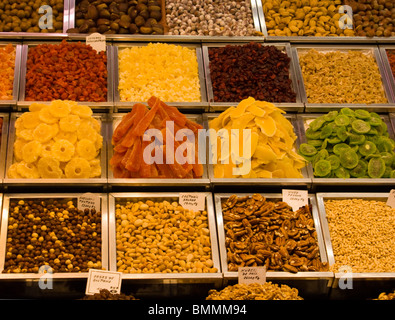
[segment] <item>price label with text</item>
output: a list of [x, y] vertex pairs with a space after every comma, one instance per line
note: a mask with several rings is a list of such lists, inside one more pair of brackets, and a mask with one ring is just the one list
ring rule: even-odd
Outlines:
[[266, 281], [266, 267], [239, 267], [238, 270], [238, 283], [241, 284], [250, 284], [255, 283], [264, 284]]
[[206, 194], [202, 193], [180, 193], [179, 198], [179, 204], [185, 209], [196, 211], [204, 211], [205, 209], [205, 204]]
[[89, 269], [88, 282], [87, 280], [86, 293], [88, 295], [92, 295], [96, 293], [100, 293], [100, 290], [106, 289], [114, 294], [120, 294], [121, 288], [122, 276], [122, 272], [114, 272], [110, 271], [93, 269]]
[[104, 35], [97, 33], [92, 33], [92, 34], [86, 37], [86, 44], [89, 45], [98, 52], [98, 53], [102, 51], [106, 51], [106, 38]]
[[392, 189], [389, 194], [387, 201], [387, 203], [386, 204], [392, 208], [395, 208], [395, 189]]
[[78, 206], [77, 206], [79, 210], [90, 209], [88, 210], [95, 209], [97, 212], [101, 211], [101, 198], [91, 193], [86, 193], [78, 197]]
[[283, 198], [283, 202], [285, 202], [292, 207], [293, 211], [297, 211], [298, 210], [302, 207], [306, 205], [308, 205], [308, 191], [304, 190], [295, 190], [283, 189], [282, 194]]

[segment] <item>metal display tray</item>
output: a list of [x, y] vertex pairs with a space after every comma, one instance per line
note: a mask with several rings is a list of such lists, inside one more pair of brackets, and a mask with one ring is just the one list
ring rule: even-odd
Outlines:
[[383, 65], [386, 72], [386, 81], [388, 82], [389, 86], [392, 96], [392, 101], [395, 101], [395, 80], [387, 54], [387, 51], [390, 50], [394, 52], [395, 52], [395, 44], [393, 45], [379, 45], [379, 49]]
[[[377, 46], [365, 45], [356, 45], [352, 46], [348, 45], [328, 44], [324, 45], [320, 44], [294, 44], [296, 45], [291, 45], [295, 66], [301, 76], [300, 86], [302, 99], [305, 105], [305, 112], [326, 112], [331, 110], [345, 107], [356, 108], [363, 108], [367, 110], [379, 112], [387, 112], [395, 109], [395, 102], [393, 101], [389, 86], [386, 80], [386, 74], [379, 51]], [[308, 100], [302, 72], [299, 60], [300, 53], [306, 52], [311, 49], [321, 52], [330, 52], [337, 51], [346, 53], [350, 50], [360, 51], [375, 58], [382, 80], [382, 85], [388, 102], [380, 104], [357, 104], [343, 103], [345, 104], [337, 103], [310, 103]]]
[[[267, 281], [277, 280], [281, 280], [282, 283], [298, 283], [298, 290], [311, 294], [320, 294], [324, 295], [328, 294], [328, 286], [331, 286], [334, 277], [333, 273], [328, 271], [320, 272], [312, 272], [312, 271], [292, 273], [284, 271], [266, 271], [266, 277]], [[224, 223], [222, 209], [222, 203], [228, 199], [233, 193], [214, 193], [214, 201], [216, 212], [218, 238], [218, 242], [222, 269], [224, 276], [224, 283], [226, 283], [238, 280], [238, 272], [228, 271], [227, 254], [227, 249], [225, 243], [225, 238]], [[321, 260], [323, 263], [328, 262], [322, 230], [317, 207], [315, 195], [309, 194], [308, 199], [312, 209], [312, 214], [316, 231]], [[278, 193], [261, 193], [268, 201], [282, 201], [282, 194]], [[250, 196], [253, 194], [241, 193], [235, 193], [239, 197]]]
[[326, 36], [322, 37], [314, 36], [269, 36], [268, 33], [265, 16], [263, 10], [263, 4], [266, 0], [256, 0], [257, 4], [257, 8], [259, 20], [262, 32], [267, 42], [282, 42], [287, 41], [291, 43], [343, 43], [347, 44], [352, 43], [395, 43], [395, 37], [378, 37], [376, 36], [372, 37], [350, 36]]
[[[335, 262], [335, 257], [331, 240], [331, 236], [326, 214], [324, 202], [328, 200], [356, 199], [375, 200], [386, 202], [390, 193], [317, 193], [316, 195], [319, 215], [321, 222], [323, 235], [327, 254], [329, 265], [333, 265]], [[365, 286], [368, 287], [377, 285], [379, 283], [383, 287], [379, 287], [382, 293], [385, 289], [384, 286], [389, 286], [389, 290], [393, 289], [393, 285], [395, 284], [395, 272], [378, 272], [374, 273], [352, 273], [353, 284], [360, 282], [362, 284], [353, 290], [339, 290], [342, 291], [353, 291], [348, 294], [357, 294], [359, 290], [364, 290]], [[333, 288], [338, 288], [339, 280], [343, 277], [344, 279], [344, 273], [335, 272], [334, 277]]]
[[[269, 188], [272, 192], [275, 188], [277, 190], [286, 186], [291, 186], [310, 189], [312, 181], [311, 178], [311, 173], [306, 166], [301, 171], [303, 178], [215, 178], [214, 173], [214, 164], [207, 162], [210, 183], [214, 189], [222, 189], [222, 187], [239, 189], [252, 188], [255, 190], [260, 189], [265, 189]], [[295, 114], [286, 114], [283, 116], [290, 121], [294, 127], [294, 131], [297, 136], [297, 140], [295, 142], [295, 149], [297, 150], [301, 142], [298, 133], [299, 131], [297, 118]], [[203, 115], [206, 128], [209, 128], [209, 121], [219, 116], [219, 113], [206, 113]], [[208, 143], [209, 147], [210, 143]]]
[[[29, 105], [35, 102], [41, 102], [39, 103], [49, 104], [51, 101], [26, 101], [25, 98], [27, 63], [29, 47], [36, 46], [42, 44], [42, 42], [36, 41], [27, 41], [29, 42], [24, 42], [22, 50], [21, 59], [20, 85], [19, 90], [19, 96], [17, 104], [17, 111], [22, 111], [28, 109]], [[112, 50], [113, 50], [112, 46], [107, 44], [106, 48], [107, 50], [107, 102], [94, 102], [78, 101], [78, 104], [91, 106], [90, 107], [95, 110], [104, 111], [110, 110], [111, 112], [113, 108], [113, 87]], [[46, 41], [45, 44], [49, 44], [56, 45], [62, 43], [58, 41]]]
[[[223, 280], [220, 263], [217, 236], [215, 215], [213, 201], [211, 193], [203, 193], [205, 197], [205, 205], [208, 218], [211, 246], [211, 252], [213, 263], [213, 267], [217, 268], [218, 271], [214, 273], [129, 273], [122, 273], [122, 280], [133, 280], [133, 283], [144, 283], [153, 284], [157, 283], [178, 284], [186, 284], [211, 283], [217, 285], [221, 285]], [[116, 205], [124, 205], [128, 202], [134, 202], [150, 200], [154, 202], [163, 201], [178, 202], [180, 193], [164, 192], [158, 193], [109, 193], [109, 259], [110, 263], [109, 265], [110, 271], [117, 271], [117, 251], [116, 246], [117, 242], [116, 231]]]
[[0, 179], [2, 183], [4, 182], [5, 174], [6, 157], [7, 151], [7, 143], [9, 132], [9, 114], [7, 113], [0, 113], [0, 118], [4, 119], [3, 120], [2, 129], [1, 127], [0, 136], [1, 134], [0, 143]]
[[[193, 187], [201, 189], [209, 189], [210, 185], [210, 181], [208, 176], [207, 165], [203, 163], [203, 174], [202, 178], [188, 179], [173, 179], [137, 178], [114, 178], [113, 171], [110, 164], [110, 161], [113, 155], [113, 147], [111, 143], [111, 139], [114, 131], [121, 121], [124, 114], [119, 113], [109, 115], [108, 135], [107, 133], [108, 139], [107, 149], [108, 183], [113, 187], [121, 187], [136, 188], [147, 187], [151, 188], [162, 187], [173, 187], [178, 188]], [[186, 114], [187, 118], [203, 126], [202, 115], [192, 114]]]
[[[375, 186], [376, 187], [384, 188], [385, 189], [390, 188], [395, 185], [395, 179], [391, 178], [371, 179], [373, 178], [324, 178], [314, 177], [313, 168], [310, 162], [307, 167], [309, 171], [312, 178], [312, 182], [313, 190], [317, 191], [318, 190], [323, 188], [334, 187], [338, 188], [342, 187], [347, 188], [352, 187], [356, 190], [363, 188]], [[298, 127], [300, 131], [299, 135], [301, 143], [306, 143], [307, 140], [305, 132], [308, 127], [307, 121], [315, 119], [324, 114], [298, 114], [297, 117], [299, 123]], [[394, 134], [390, 120], [387, 115], [380, 115], [387, 125], [390, 138], [394, 139]]]
[[[177, 107], [178, 109], [187, 111], [190, 110], [203, 112], [208, 111], [209, 105], [207, 99], [206, 84], [203, 64], [202, 49], [200, 44], [183, 43], [177, 43], [177, 45], [193, 49], [195, 49], [197, 58], [201, 100], [200, 102], [171, 102], [163, 101]], [[150, 43], [140, 43], [113, 43], [113, 65], [114, 75], [113, 79], [114, 97], [114, 113], [123, 110], [130, 110], [135, 103], [141, 103], [146, 104], [146, 101], [121, 101], [119, 89], [119, 63], [118, 55], [121, 50], [132, 47], [137, 47], [146, 46]]]
[[[42, 274], [36, 273], [3, 273], [5, 260], [7, 240], [7, 234], [10, 202], [14, 199], [21, 199], [25, 200], [32, 199], [57, 199], [66, 202], [73, 199], [77, 204], [78, 197], [84, 194], [76, 193], [69, 194], [63, 193], [49, 193], [45, 194], [41, 193], [30, 193], [26, 194], [22, 193], [21, 194], [15, 193], [17, 194], [4, 194], [1, 219], [0, 240], [0, 280], [28, 280], [26, 279], [39, 280], [42, 276]], [[104, 270], [108, 270], [109, 263], [108, 262], [108, 195], [101, 193], [94, 193], [90, 194], [100, 198], [101, 204], [101, 212], [102, 216], [101, 225], [102, 247], [101, 253], [102, 257], [102, 267]], [[52, 273], [51, 276], [54, 279], [63, 279], [67, 280], [88, 278], [88, 272], [62, 272], [57, 273]]]
[[57, 179], [14, 179], [8, 178], [8, 169], [14, 162], [14, 151], [13, 147], [16, 139], [15, 126], [16, 119], [21, 116], [22, 113], [16, 113], [11, 113], [9, 130], [8, 145], [4, 183], [5, 187], [14, 187], [18, 189], [26, 189], [27, 187], [42, 188], [48, 187], [52, 188], [77, 187], [101, 187], [107, 184], [107, 152], [106, 154], [107, 146], [107, 114], [94, 113], [92, 117], [101, 122], [101, 134], [103, 137], [103, 145], [100, 153], [101, 171], [101, 177], [97, 178], [81, 179], [71, 179], [67, 178]]
[[[299, 84], [302, 80], [296, 68], [293, 57], [290, 44], [288, 43], [265, 43], [261, 42], [262, 46], [274, 46], [278, 49], [287, 54], [290, 59], [289, 77], [292, 81], [292, 88], [296, 95], [296, 102], [292, 103], [284, 102], [273, 102], [274, 105], [286, 111], [300, 112], [304, 110], [304, 104], [300, 93]], [[244, 45], [248, 43], [235, 43], [229, 42], [227, 43], [203, 43], [202, 48], [205, 72], [206, 76], [207, 94], [211, 112], [216, 112], [225, 110], [230, 105], [238, 105], [239, 102], [214, 102], [214, 96], [210, 71], [209, 48], [218, 47], [224, 47], [228, 45]]]
[[0, 45], [2, 48], [6, 46], [10, 43], [15, 47], [15, 54], [14, 75], [13, 86], [12, 95], [12, 99], [8, 100], [0, 100], [0, 109], [8, 109], [9, 107], [13, 107], [17, 104], [19, 92], [20, 74], [21, 57], [22, 51], [22, 46], [20, 43], [12, 41], [10, 42], [1, 42]]

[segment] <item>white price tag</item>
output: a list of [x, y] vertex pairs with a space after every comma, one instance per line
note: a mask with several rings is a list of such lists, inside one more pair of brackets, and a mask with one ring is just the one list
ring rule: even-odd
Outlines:
[[86, 44], [89, 45], [98, 52], [98, 53], [102, 51], [106, 51], [106, 38], [104, 35], [97, 33], [92, 33], [86, 37]]
[[89, 210], [94, 209], [98, 212], [101, 211], [101, 198], [91, 193], [86, 193], [78, 197], [78, 204], [77, 208], [80, 210], [89, 209]]
[[264, 284], [266, 281], [266, 268], [265, 266], [263, 267], [239, 267], [238, 270], [238, 283], [241, 284], [250, 284], [255, 283]]
[[392, 208], [395, 208], [395, 189], [392, 189], [389, 194], [387, 201], [387, 203], [386, 204]]
[[87, 282], [86, 291], [86, 295], [92, 295], [96, 293], [100, 293], [100, 290], [105, 289], [109, 291], [114, 294], [120, 294], [121, 290], [122, 274], [121, 272], [117, 272], [107, 271], [103, 270], [89, 269], [89, 273]]
[[293, 211], [297, 211], [298, 210], [302, 207], [306, 205], [308, 205], [308, 191], [304, 190], [294, 190], [284, 189], [282, 190], [283, 202], [285, 202], [292, 207]]
[[202, 193], [180, 193], [179, 198], [179, 203], [184, 209], [188, 209], [194, 211], [204, 211], [205, 209], [205, 204], [206, 194]]

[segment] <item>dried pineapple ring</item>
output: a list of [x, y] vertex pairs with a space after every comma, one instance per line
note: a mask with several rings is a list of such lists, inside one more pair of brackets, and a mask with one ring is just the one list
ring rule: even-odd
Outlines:
[[98, 159], [94, 159], [90, 161], [89, 162], [91, 170], [90, 174], [90, 178], [100, 177], [101, 175], [101, 167], [100, 160]]
[[43, 143], [47, 142], [53, 138], [53, 135], [54, 131], [52, 126], [45, 123], [41, 123], [34, 129], [33, 134], [33, 138], [41, 143]]
[[18, 117], [16, 120], [14, 125], [15, 129], [20, 129], [20, 130], [24, 129], [23, 119], [22, 117]]
[[73, 132], [77, 131], [81, 121], [79, 116], [71, 114], [67, 116], [60, 119], [59, 124], [59, 126], [62, 131], [69, 132]]
[[60, 130], [58, 134], [54, 137], [55, 142], [56, 141], [64, 139], [69, 141], [73, 144], [75, 144], [77, 141], [77, 133], [75, 132], [65, 132]]
[[22, 159], [22, 147], [29, 141], [19, 138], [18, 137], [14, 143], [13, 148], [13, 152], [14, 156], [17, 161], [21, 161]]
[[27, 163], [23, 161], [17, 163], [16, 169], [18, 174], [23, 178], [32, 179], [36, 179], [40, 178], [40, 176], [36, 166], [35, 165], [31, 163]]
[[86, 139], [91, 140], [89, 141], [95, 142], [97, 138], [97, 133], [93, 127], [91, 126], [86, 126], [80, 125], [77, 130], [77, 136], [79, 140]]
[[60, 139], [55, 142], [52, 146], [52, 156], [57, 160], [61, 162], [66, 162], [70, 160], [74, 155], [75, 151], [75, 146], [69, 141], [65, 139]]
[[74, 115], [76, 115], [82, 118], [87, 118], [91, 117], [93, 113], [92, 109], [88, 106], [84, 105], [73, 105], [71, 108], [71, 113]]
[[91, 169], [88, 160], [81, 158], [72, 158], [67, 164], [65, 168], [65, 174], [66, 178], [81, 178], [79, 179], [89, 178]]
[[32, 163], [36, 161], [38, 161], [37, 160], [41, 154], [42, 150], [42, 146], [40, 142], [36, 140], [34, 140], [29, 142], [22, 147], [22, 159], [27, 163]]
[[43, 122], [47, 123], [48, 124], [53, 124], [58, 122], [58, 118], [53, 116], [50, 112], [50, 106], [47, 106], [43, 108], [39, 111], [39, 119]]
[[52, 147], [54, 143], [54, 141], [52, 140], [42, 145], [42, 151], [40, 157], [52, 157]]
[[94, 143], [91, 141], [87, 139], [83, 139], [78, 142], [77, 143], [76, 150], [78, 155], [83, 158], [89, 160], [90, 160], [94, 159], [97, 155], [97, 151]]
[[19, 117], [23, 120], [22, 121], [24, 128], [29, 129], [33, 129], [38, 126], [41, 122], [40, 118], [39, 117], [39, 113], [37, 112], [25, 112]]
[[96, 131], [98, 133], [102, 132], [101, 131], [101, 125], [100, 121], [92, 117], [88, 119], [91, 125]]
[[59, 100], [54, 100], [56, 101], [52, 101], [50, 106], [49, 111], [53, 117], [61, 118], [65, 117], [69, 115], [71, 111], [71, 109], [70, 105], [66, 102]]
[[47, 179], [60, 179], [63, 173], [59, 166], [60, 165], [59, 161], [55, 159], [52, 157], [42, 157], [44, 158], [40, 158], [37, 164], [37, 168], [39, 173], [40, 173], [41, 178]]
[[16, 163], [12, 164], [8, 169], [8, 173], [7, 171], [8, 178], [13, 179], [21, 179], [22, 177], [17, 171], [17, 167], [18, 163]]
[[33, 129], [17, 129], [15, 133], [18, 138], [25, 139], [23, 140], [29, 141], [33, 140]]
[[32, 112], [38, 112], [42, 109], [47, 107], [49, 106], [44, 104], [38, 103], [32, 103], [29, 107], [29, 111]]
[[96, 150], [100, 150], [103, 146], [103, 137], [101, 135], [97, 134], [97, 137], [95, 143]]

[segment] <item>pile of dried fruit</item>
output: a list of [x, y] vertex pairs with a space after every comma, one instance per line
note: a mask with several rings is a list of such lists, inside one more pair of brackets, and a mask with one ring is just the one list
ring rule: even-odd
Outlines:
[[127, 295], [121, 292], [120, 294], [115, 294], [106, 289], [101, 289], [99, 293], [96, 293], [92, 295], [87, 295], [82, 298], [82, 300], [137, 300], [134, 296], [130, 295]]
[[14, 76], [15, 64], [16, 50], [12, 44], [8, 44], [7, 46], [0, 48], [0, 80], [1, 78], [0, 85], [0, 100], [9, 100], [13, 99], [13, 90]]
[[103, 102], [107, 102], [107, 57], [105, 52], [96, 52], [92, 47], [80, 42], [76, 43], [69, 43], [64, 40], [59, 44], [40, 44], [36, 46], [29, 47], [27, 61], [25, 101], [51, 101], [56, 99], [78, 101]]
[[391, 68], [392, 74], [395, 80], [395, 50], [388, 50], [386, 51], [389, 62]]
[[[296, 136], [291, 122], [283, 116], [284, 111], [267, 102], [258, 101], [250, 97], [240, 102], [237, 107], [231, 107], [209, 122], [209, 127], [217, 132], [217, 136], [210, 139], [217, 139], [216, 144], [214, 140], [210, 140], [212, 148], [218, 147], [216, 154], [214, 149], [212, 150], [213, 156], [212, 163], [214, 163], [214, 176], [217, 178], [230, 178], [234, 177], [253, 178], [302, 178], [301, 168], [305, 166], [306, 162], [301, 156], [296, 153], [295, 146]], [[238, 166], [238, 162], [242, 162], [251, 161], [251, 170], [242, 175], [234, 174], [234, 169]], [[224, 130], [228, 132], [228, 138], [225, 142], [228, 148], [222, 149], [222, 138], [218, 133]], [[248, 142], [250, 138], [251, 146], [251, 157], [244, 155], [243, 144]], [[233, 144], [231, 137], [233, 131], [240, 132], [238, 140]], [[244, 136], [243, 129], [251, 130], [251, 135]]]
[[208, 48], [210, 74], [214, 98], [214, 102], [238, 102], [249, 97], [264, 101], [273, 102], [296, 102], [296, 94], [292, 87], [292, 81], [290, 78], [290, 57], [275, 46], [264, 46], [259, 43], [251, 43], [243, 45], [228, 45], [224, 47]]
[[339, 111], [335, 110], [316, 118], [307, 125], [306, 136], [307, 142], [301, 144], [298, 151], [305, 159], [311, 163], [316, 177], [333, 178], [395, 178], [395, 141], [389, 137], [387, 125], [377, 113], [371, 112], [361, 109], [353, 110], [349, 108], [343, 108]]
[[16, 138], [14, 145], [14, 163], [9, 167], [7, 172], [8, 178], [15, 179], [25, 178], [30, 179], [41, 179], [77, 178], [82, 179], [100, 177], [101, 173], [100, 151], [103, 144], [103, 138], [101, 134], [101, 124], [92, 115], [92, 110], [87, 106], [79, 105], [75, 102], [55, 100], [48, 105], [36, 103], [30, 105], [29, 111], [22, 114], [15, 122]]
[[[114, 176], [114, 178], [200, 178], [203, 174], [203, 167], [198, 158], [199, 154], [198, 135], [198, 131], [202, 126], [190, 120], [175, 107], [169, 106], [156, 97], [151, 97], [148, 101], [149, 109], [144, 105], [139, 103], [134, 105], [131, 111], [124, 116], [122, 120], [115, 129], [112, 138], [112, 143], [114, 147], [114, 153], [110, 161]], [[188, 128], [194, 137], [187, 137], [187, 141], [181, 142], [175, 139], [182, 131]], [[187, 147], [182, 154], [178, 154], [178, 150], [183, 143], [188, 143], [195, 151], [192, 159]], [[147, 129], [155, 129], [157, 136], [150, 137], [149, 140], [143, 139]], [[173, 156], [167, 154], [168, 150], [167, 145], [174, 151]], [[174, 127], [174, 132], [171, 132], [171, 127], [167, 126], [167, 122], [171, 122]], [[149, 147], [156, 142], [160, 143], [154, 148]], [[170, 133], [171, 141], [165, 141]], [[151, 138], [155, 139], [151, 143]]]

